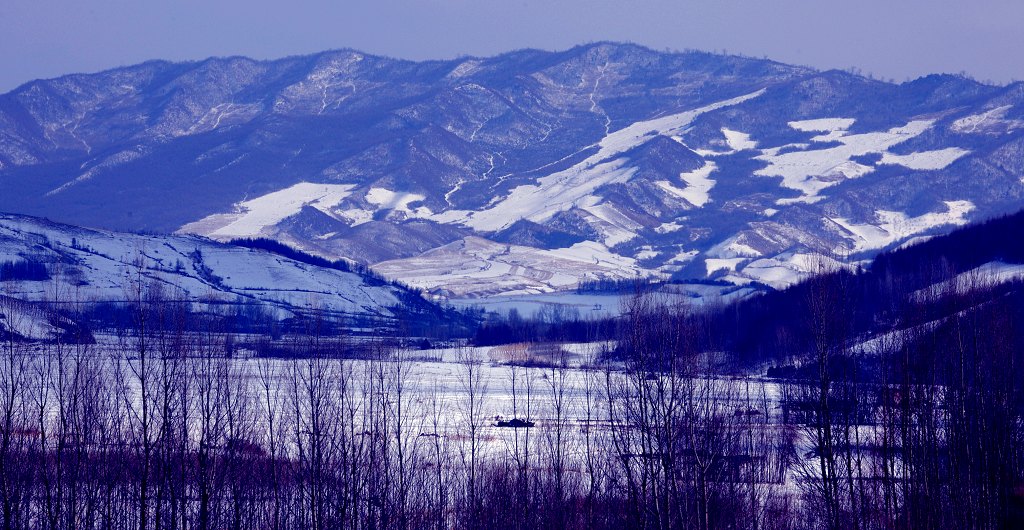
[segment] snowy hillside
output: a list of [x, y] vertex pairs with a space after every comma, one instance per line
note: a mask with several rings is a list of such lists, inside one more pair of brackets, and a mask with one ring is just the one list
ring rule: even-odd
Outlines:
[[0, 215], [0, 262], [28, 262], [44, 264], [49, 280], [0, 278], [3, 294], [26, 301], [87, 302], [123, 301], [133, 299], [133, 289], [159, 285], [168, 298], [219, 304], [251, 303], [273, 310], [280, 318], [315, 311], [337, 316], [393, 318], [409, 310], [421, 310], [428, 304], [411, 291], [357, 273], [314, 266], [260, 250], [222, 244], [196, 236], [154, 236], [85, 229], [22, 216]]

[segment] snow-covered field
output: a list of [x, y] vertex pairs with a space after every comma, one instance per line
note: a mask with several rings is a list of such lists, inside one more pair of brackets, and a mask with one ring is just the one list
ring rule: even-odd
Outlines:
[[[362, 422], [361, 414], [371, 405], [365, 392], [383, 392], [391, 405], [401, 402], [406, 436], [438, 435], [448, 443], [466, 443], [471, 424], [475, 426], [483, 454], [502, 455], [520, 436], [542, 436], [561, 426], [568, 452], [576, 450], [579, 435], [587, 430], [599, 435], [611, 427], [607, 420], [609, 396], [622, 394], [639, 376], [626, 374], [618, 364], [596, 368], [589, 367], [602, 354], [615, 346], [609, 343], [571, 343], [539, 345], [516, 344], [490, 347], [467, 347], [425, 350], [404, 350], [388, 361], [245, 358], [208, 360], [191, 357], [180, 362], [191, 364], [191, 369], [176, 372], [202, 378], [204, 373], [224, 373], [242, 384], [243, 393], [264, 418], [268, 401], [276, 418], [285, 419], [303, 396], [294, 395], [318, 373], [336, 392], [344, 378], [347, 391], [345, 406], [356, 406], [354, 421]], [[781, 390], [777, 383], [758, 379], [715, 378], [698, 380], [725, 397], [719, 405], [725, 413], [749, 408], [745, 391], [750, 390], [758, 408], [767, 404], [772, 421], [778, 421]], [[121, 378], [122, 400], [139, 401], [138, 359], [133, 355], [130, 343], [122, 343], [114, 336], [100, 336], [87, 354], [100, 358], [111, 377]], [[498, 427], [495, 422], [515, 418], [536, 423], [533, 429]], [[563, 367], [521, 366], [508, 361], [556, 361], [560, 359], [568, 363]], [[24, 346], [24, 355], [42, 360], [40, 346]], [[344, 399], [339, 395], [332, 395], [331, 400]]]
[[377, 264], [374, 269], [386, 276], [398, 279], [409, 285], [435, 291], [444, 291], [450, 298], [479, 297], [497, 294], [534, 294], [574, 288], [582, 278], [605, 278], [628, 279], [647, 275], [634, 259], [612, 253], [603, 244], [589, 241], [578, 243], [568, 248], [545, 250], [525, 246], [502, 244], [478, 237], [469, 237], [429, 251], [417, 257], [388, 261]]

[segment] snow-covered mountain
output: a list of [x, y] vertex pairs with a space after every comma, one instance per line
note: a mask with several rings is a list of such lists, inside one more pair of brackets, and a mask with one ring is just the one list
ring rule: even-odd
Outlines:
[[848, 261], [974, 220], [1018, 209], [1024, 202], [1024, 83], [992, 87], [959, 76], [935, 75], [897, 85], [838, 71], [824, 72], [757, 59], [694, 52], [663, 53], [632, 45], [600, 43], [558, 52], [524, 50], [493, 57], [416, 63], [343, 50], [266, 62], [232, 57], [180, 64], [153, 62], [104, 72], [29, 83], [0, 97], [0, 210], [46, 216], [60, 221], [115, 229], [191, 233], [222, 240], [257, 236], [274, 238], [323, 256], [351, 258], [410, 284], [457, 296], [537, 292], [569, 287], [584, 278], [650, 276], [787, 284], [820, 267], [825, 256]]
[[[6, 277], [0, 271], [0, 295], [25, 302], [47, 302], [54, 304], [119, 302], [136, 300], [141, 289], [150, 293], [156, 285], [167, 299], [198, 302], [208, 306], [257, 306], [281, 319], [315, 313], [326, 317], [379, 322], [383, 325], [414, 313], [429, 313], [437, 310], [416, 293], [405, 288], [355, 271], [314, 265], [262, 250], [220, 243], [202, 237], [189, 235], [143, 235], [81, 228], [30, 217], [0, 214], [0, 263], [36, 265], [42, 272], [34, 277], [28, 274]], [[0, 308], [5, 319], [10, 312]], [[17, 310], [23, 304], [9, 306]]]

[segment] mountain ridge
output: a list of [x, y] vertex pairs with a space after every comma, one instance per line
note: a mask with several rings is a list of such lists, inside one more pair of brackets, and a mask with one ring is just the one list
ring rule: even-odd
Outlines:
[[[504, 253], [489, 250], [471, 284], [497, 281], [514, 293], [558, 289], [580, 280], [644, 275], [787, 285], [809, 273], [802, 264], [811, 255], [865, 256], [948, 227], [1014, 210], [1024, 198], [1024, 84], [988, 85], [957, 75], [931, 75], [897, 85], [836, 70], [822, 71], [760, 59], [695, 52], [663, 53], [636, 45], [601, 42], [561, 51], [519, 50], [495, 56], [414, 62], [342, 50], [263, 61], [234, 57], [181, 64], [160, 62], [29, 83], [0, 97], [0, 210], [54, 217], [66, 222], [122, 229], [192, 232], [217, 238], [270, 237], [319, 255], [382, 266], [391, 276], [435, 292], [469, 291], [438, 276], [419, 278], [414, 260], [438, 249], [493, 247], [464, 242], [477, 237], [507, 247]], [[564, 282], [540, 283], [523, 270], [556, 276], [563, 259], [590, 263]], [[481, 257], [451, 256], [457, 262]]]

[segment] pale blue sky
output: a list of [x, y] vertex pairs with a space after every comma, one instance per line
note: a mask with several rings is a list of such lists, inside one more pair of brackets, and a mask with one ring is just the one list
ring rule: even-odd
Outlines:
[[548, 0], [336, 0], [332, 1], [208, 0], [1, 0], [0, 5], [0, 93], [32, 79], [76, 72], [87, 72], [154, 59], [185, 60], [227, 55], [273, 58], [345, 47], [410, 59], [447, 58], [465, 54], [488, 55], [519, 48], [564, 49], [580, 43], [601, 40], [631, 41], [655, 48], [721, 50], [823, 68], [859, 68], [865, 73], [902, 80], [934, 72], [966, 72], [981, 80], [1005, 82], [1024, 78], [1024, 1], [1018, 0]]

